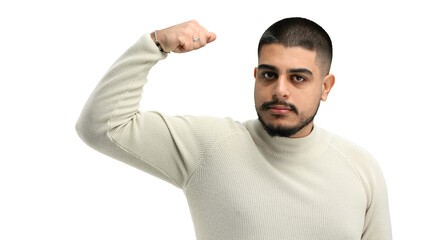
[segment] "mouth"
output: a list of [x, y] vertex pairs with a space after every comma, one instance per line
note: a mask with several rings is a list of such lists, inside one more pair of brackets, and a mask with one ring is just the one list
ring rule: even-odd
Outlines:
[[292, 110], [292, 108], [288, 106], [280, 105], [272, 105], [267, 108], [270, 112], [276, 115], [284, 115], [290, 113]]
[[269, 112], [274, 115], [285, 115], [290, 113], [293, 112], [297, 115], [298, 115], [298, 111], [295, 105], [291, 103], [285, 102], [272, 101], [270, 102], [264, 102], [259, 109], [261, 111], [265, 111]]

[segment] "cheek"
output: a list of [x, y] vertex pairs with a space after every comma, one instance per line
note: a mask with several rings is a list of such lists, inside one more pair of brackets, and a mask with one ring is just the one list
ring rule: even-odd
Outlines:
[[300, 112], [311, 112], [317, 108], [318, 104], [321, 99], [322, 94], [319, 90], [315, 88], [308, 91], [299, 92], [299, 94], [293, 94], [293, 97], [294, 103]]
[[261, 104], [262, 100], [262, 92], [260, 88], [259, 88], [257, 84], [255, 84], [254, 91], [254, 95], [255, 105], [257, 106]]
[[272, 101], [272, 95], [268, 89], [268, 88], [256, 86], [255, 85], [254, 92], [255, 107], [258, 108], [265, 102], [270, 101]]

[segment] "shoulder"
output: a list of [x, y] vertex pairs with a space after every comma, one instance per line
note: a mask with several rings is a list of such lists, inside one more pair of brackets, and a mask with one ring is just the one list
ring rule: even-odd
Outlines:
[[333, 133], [328, 132], [330, 141], [329, 143], [331, 148], [343, 155], [344, 157], [358, 168], [364, 171], [371, 170], [372, 168], [377, 169], [379, 168], [378, 164], [376, 160], [371, 153], [364, 148], [357, 144], [344, 138]]
[[330, 147], [331, 147], [342, 154], [349, 159], [353, 161], [359, 162], [359, 164], [371, 164], [375, 162], [374, 158], [373, 157], [366, 149], [355, 143], [340, 136], [330, 132], [328, 132], [329, 137], [330, 141]]

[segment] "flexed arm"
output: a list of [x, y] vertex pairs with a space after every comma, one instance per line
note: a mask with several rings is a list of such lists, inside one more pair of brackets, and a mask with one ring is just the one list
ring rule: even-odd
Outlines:
[[[209, 140], [204, 141], [197, 136], [206, 135], [204, 130], [199, 129], [198, 118], [184, 117], [167, 117], [155, 112], [140, 112], [138, 108], [143, 88], [146, 82], [149, 70], [160, 60], [168, 55], [160, 52], [156, 45], [152, 34], [145, 34], [114, 63], [96, 87], [87, 102], [76, 125], [77, 132], [83, 141], [96, 150], [165, 180], [179, 187], [183, 186], [191, 173], [198, 165], [203, 153], [213, 141]], [[164, 50], [182, 53], [194, 50], [202, 47], [216, 38], [215, 34], [207, 31], [195, 21], [190, 21], [172, 27], [157, 31], [157, 39]], [[211, 136], [215, 136], [216, 132], [212, 131]], [[200, 37], [198, 41], [193, 40]], [[203, 134], [198, 134], [202, 130]]]

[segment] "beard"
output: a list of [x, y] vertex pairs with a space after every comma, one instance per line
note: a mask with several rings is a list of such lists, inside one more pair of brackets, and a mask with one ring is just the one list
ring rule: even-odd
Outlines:
[[[257, 112], [258, 118], [266, 132], [272, 137], [290, 137], [294, 135], [313, 121], [316, 115], [320, 105], [320, 100], [316, 108], [311, 115], [305, 116], [301, 116], [299, 122], [295, 126], [291, 126], [275, 125], [266, 123], [259, 112], [267, 110], [270, 105], [279, 104], [290, 107], [295, 114], [299, 116], [299, 113], [297, 109], [293, 104], [284, 102], [273, 101], [271, 102], [265, 102], [260, 108]], [[276, 115], [275, 118], [282, 118], [285, 116]]]

